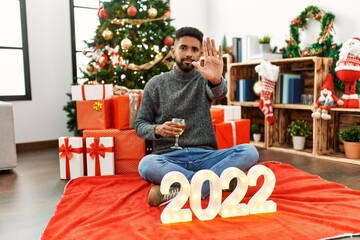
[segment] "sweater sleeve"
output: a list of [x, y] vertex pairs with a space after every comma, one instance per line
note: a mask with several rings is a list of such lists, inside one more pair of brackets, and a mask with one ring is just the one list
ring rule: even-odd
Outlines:
[[212, 93], [212, 99], [220, 99], [226, 96], [227, 92], [227, 87], [224, 79], [222, 76], [221, 81], [219, 84], [215, 85], [208, 81], [208, 85]]
[[150, 95], [151, 90], [148, 89], [151, 87], [151, 84], [147, 84], [144, 90], [140, 107], [137, 118], [135, 121], [135, 129], [138, 136], [148, 140], [156, 140], [155, 131], [156, 124], [153, 120], [155, 117], [155, 112], [156, 114], [155, 108], [157, 105], [157, 100], [153, 98], [157, 95]]

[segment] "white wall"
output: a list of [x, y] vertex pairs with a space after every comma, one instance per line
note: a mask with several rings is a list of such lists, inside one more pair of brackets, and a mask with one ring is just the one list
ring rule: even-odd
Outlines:
[[[21, 143], [52, 140], [69, 134], [66, 127], [67, 116], [62, 108], [68, 100], [65, 94], [69, 92], [72, 79], [71, 46], [69, 0], [26, 0], [30, 57], [30, 65], [32, 101], [14, 101], [15, 135], [17, 143]], [[289, 26], [291, 21], [309, 5], [315, 5], [328, 12], [332, 12], [335, 16], [335, 29], [334, 42], [341, 43], [354, 36], [360, 37], [360, 19], [358, 14], [360, 7], [360, 1], [356, 0], [339, 1], [335, 0], [298, 0], [284, 1], [276, 0], [270, 1], [257, 0], [171, 0], [172, 15], [175, 19], [173, 23], [174, 27], [191, 26], [196, 27], [203, 31], [205, 35], [215, 38], [216, 42], [220, 45], [225, 34], [230, 47], [232, 38], [243, 34], [260, 35], [269, 34], [272, 38], [272, 46], [285, 47], [285, 41], [289, 36]], [[301, 34], [304, 43], [312, 44], [320, 32], [319, 24], [310, 22], [309, 30]]]
[[[333, 13], [335, 17], [334, 27], [335, 33], [333, 31], [334, 43], [341, 43], [354, 36], [360, 36], [360, 20], [359, 15], [360, 1], [356, 0], [348, 0], [344, 1], [332, 0], [299, 0], [283, 1], [275, 0], [271, 1], [259, 0], [209, 0], [208, 2], [208, 32], [217, 42], [221, 43], [222, 37], [226, 34], [228, 46], [232, 44], [232, 38], [243, 34], [247, 34], [260, 36], [268, 34], [272, 37], [271, 45], [280, 48], [286, 45], [285, 41], [290, 35], [289, 28], [291, 21], [303, 11], [307, 7], [311, 5], [317, 6], [327, 12]], [[320, 32], [320, 24], [315, 21], [310, 21], [308, 30], [300, 31], [302, 47], [309, 45], [315, 42]], [[178, 18], [179, 22], [182, 19]]]
[[62, 108], [68, 100], [65, 94], [69, 91], [72, 79], [71, 47], [69, 1], [65, 0], [60, 1], [56, 0], [26, 0], [29, 49], [30, 67], [32, 101], [13, 101], [15, 133], [16, 143], [21, 143], [52, 140], [56, 139], [60, 136], [64, 136], [68, 135], [66, 124], [67, 118], [65, 113]]
[[208, 15], [207, 4], [208, 0], [171, 0], [171, 18], [176, 19], [172, 23], [175, 28], [178, 28], [188, 26], [195, 27], [199, 29], [203, 32], [205, 36], [208, 35], [208, 27], [207, 23]]

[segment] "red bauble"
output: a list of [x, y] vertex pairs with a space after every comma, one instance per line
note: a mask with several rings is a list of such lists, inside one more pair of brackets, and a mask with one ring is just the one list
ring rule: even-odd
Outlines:
[[171, 13], [170, 10], [166, 10], [168, 11], [165, 11], [164, 16], [164, 18], [170, 18], [171, 17]]
[[104, 7], [100, 7], [98, 11], [98, 16], [103, 19], [109, 18], [107, 17], [109, 16], [105, 8]]
[[173, 38], [170, 36], [166, 36], [164, 40], [164, 45], [169, 46], [169, 47], [173, 45]]
[[136, 15], [138, 11], [136, 7], [132, 5], [130, 6], [129, 6], [127, 10], [127, 14], [132, 17]]

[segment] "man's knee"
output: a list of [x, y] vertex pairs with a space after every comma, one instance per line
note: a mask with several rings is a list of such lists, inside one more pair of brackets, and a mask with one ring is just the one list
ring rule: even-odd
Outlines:
[[240, 145], [235, 146], [237, 152], [242, 152], [244, 156], [245, 155], [247, 159], [255, 164], [259, 159], [259, 155], [258, 151], [254, 145], [250, 144], [242, 144]]
[[138, 167], [138, 171], [141, 177], [142, 175], [143, 179], [148, 173], [151, 169], [152, 165], [154, 165], [154, 157], [157, 155], [151, 154], [143, 157], [139, 163]]

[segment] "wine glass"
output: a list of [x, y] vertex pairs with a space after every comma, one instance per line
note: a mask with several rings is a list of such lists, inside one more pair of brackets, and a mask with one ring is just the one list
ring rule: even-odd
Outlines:
[[[184, 131], [186, 126], [185, 121], [185, 119], [179, 118], [174, 118], [173, 117], [172, 122], [175, 122], [179, 124], [180, 126], [178, 127], [182, 128], [182, 132], [179, 134], [181, 135], [183, 131]], [[175, 135], [175, 145], [170, 148], [174, 149], [181, 149], [183, 148], [178, 145], [178, 143], [179, 135]]]

